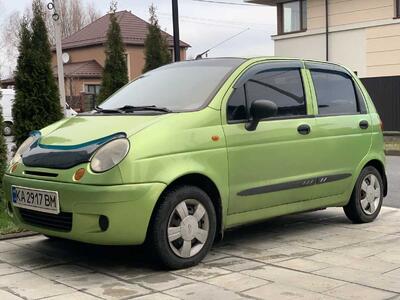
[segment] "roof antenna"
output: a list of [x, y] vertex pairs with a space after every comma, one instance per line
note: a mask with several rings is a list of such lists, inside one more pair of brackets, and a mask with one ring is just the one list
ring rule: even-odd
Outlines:
[[217, 44], [205, 51], [197, 55], [195, 59], [197, 60], [202, 59], [205, 54], [207, 58], [208, 56], [208, 52], [231, 40], [247, 31], [251, 29], [250, 28], [246, 28], [240, 32], [228, 38]]

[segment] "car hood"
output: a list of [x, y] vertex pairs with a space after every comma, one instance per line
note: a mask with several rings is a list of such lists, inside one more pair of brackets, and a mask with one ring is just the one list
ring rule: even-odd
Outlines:
[[117, 133], [125, 133], [127, 137], [131, 136], [149, 126], [159, 121], [172, 115], [173, 114], [165, 114], [161, 115], [136, 115], [116, 116], [112, 115], [100, 116], [78, 116], [64, 120], [57, 126], [41, 131], [42, 135], [40, 139], [40, 144], [48, 146], [73, 146], [88, 143], [110, 136]]
[[23, 164], [29, 167], [38, 167], [54, 169], [68, 169], [77, 165], [88, 162], [97, 149], [109, 141], [116, 138], [123, 137], [129, 137], [160, 120], [168, 117], [167, 115], [147, 116], [136, 116], [131, 115], [127, 116], [80, 116], [68, 119], [65, 119], [42, 130], [36, 142], [26, 151], [22, 155]]

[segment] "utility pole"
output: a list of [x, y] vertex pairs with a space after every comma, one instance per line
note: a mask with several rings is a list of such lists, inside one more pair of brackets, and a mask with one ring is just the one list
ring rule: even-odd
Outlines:
[[47, 8], [50, 10], [54, 10], [52, 17], [55, 24], [55, 31], [56, 49], [57, 65], [59, 89], [60, 101], [60, 105], [62, 109], [64, 116], [66, 116], [66, 101], [65, 90], [64, 73], [62, 56], [61, 33], [60, 9], [60, 4], [59, 0], [53, 0], [47, 4]]
[[179, 27], [179, 19], [178, 0], [172, 0], [172, 6], [173, 22], [173, 26], [174, 46], [174, 56], [175, 62], [177, 62], [181, 60], [180, 53], [180, 46]]

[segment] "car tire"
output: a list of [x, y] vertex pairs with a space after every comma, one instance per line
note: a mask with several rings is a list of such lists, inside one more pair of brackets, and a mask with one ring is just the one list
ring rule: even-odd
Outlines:
[[6, 136], [11, 136], [13, 132], [12, 127], [12, 123], [8, 122], [4, 122], [3, 125], [3, 135]]
[[155, 256], [163, 266], [169, 269], [179, 269], [191, 267], [199, 263], [207, 254], [213, 244], [216, 232], [216, 213], [212, 202], [208, 194], [198, 187], [192, 186], [179, 186], [165, 193], [160, 200], [159, 204], [155, 210], [149, 234], [149, 241], [148, 246], [152, 249]]
[[372, 166], [368, 166], [362, 170], [362, 171], [358, 178], [352, 193], [349, 203], [343, 208], [346, 215], [353, 223], [366, 223], [374, 221], [380, 212], [383, 201], [383, 191], [384, 187], [382, 177], [378, 170]]

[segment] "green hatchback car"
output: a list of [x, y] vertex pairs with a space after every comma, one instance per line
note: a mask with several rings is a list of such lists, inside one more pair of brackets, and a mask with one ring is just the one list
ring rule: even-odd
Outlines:
[[22, 227], [48, 236], [104, 245], [138, 245], [146, 242], [165, 266], [174, 269], [195, 265], [204, 258], [215, 240], [222, 237], [225, 229], [282, 215], [333, 207], [343, 207], [348, 218], [355, 223], [372, 222], [379, 214], [383, 199], [387, 192], [383, 138], [380, 119], [366, 90], [358, 78], [349, 70], [339, 65], [314, 61], [265, 57], [252, 59], [232, 58], [207, 59], [170, 64], [142, 75], [122, 88], [93, 111], [60, 121], [32, 134], [21, 146], [10, 164], [3, 181], [8, 214]]

